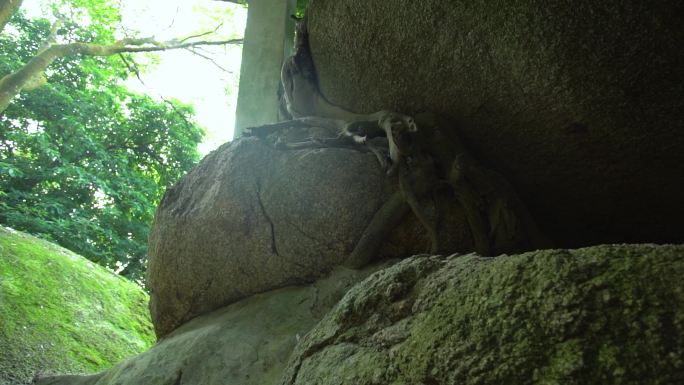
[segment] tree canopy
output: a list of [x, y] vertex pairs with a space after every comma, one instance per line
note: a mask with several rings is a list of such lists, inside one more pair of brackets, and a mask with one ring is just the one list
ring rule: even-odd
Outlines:
[[[48, 238], [98, 263], [122, 271], [123, 275], [138, 281], [143, 277], [148, 228], [164, 190], [198, 161], [197, 144], [202, 139], [203, 131], [193, 120], [193, 108], [175, 101], [160, 102], [146, 96], [133, 93], [120, 84], [131, 73], [130, 60], [126, 55], [93, 56], [82, 53], [55, 57], [52, 64], [26, 84], [0, 116], [0, 223]], [[114, 32], [111, 26], [117, 15], [104, 7], [94, 6], [95, 0], [77, 1], [96, 10], [100, 21], [83, 27], [74, 19], [62, 21], [58, 26], [45, 19], [29, 20], [19, 12], [8, 22], [12, 29], [0, 35], [0, 75], [17, 73], [41, 51], [49, 41], [87, 41], [93, 43], [110, 41]]]
[[[168, 41], [159, 41], [152, 37], [141, 37], [133, 35], [119, 25], [121, 17], [117, 7], [112, 0], [101, 1], [89, 0], [53, 0], [50, 4], [55, 21], [51, 24], [50, 33], [42, 39], [33, 56], [16, 69], [0, 77], [0, 114], [4, 111], [13, 99], [23, 91], [32, 88], [44, 78], [44, 72], [58, 59], [75, 55], [90, 56], [110, 56], [125, 53], [163, 51], [177, 49], [191, 49], [202, 46], [236, 44], [242, 43], [242, 39], [206, 40], [200, 39], [208, 35], [212, 35], [215, 30]], [[0, 32], [4, 29], [7, 17], [20, 8], [22, 1], [11, 0], [0, 3]], [[117, 38], [122, 32], [125, 37]], [[86, 34], [76, 33], [87, 30]]]

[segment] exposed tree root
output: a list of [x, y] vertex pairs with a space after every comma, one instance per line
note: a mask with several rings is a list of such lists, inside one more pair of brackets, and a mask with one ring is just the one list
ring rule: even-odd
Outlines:
[[[290, 120], [249, 129], [246, 134], [263, 138], [271, 137], [276, 148], [295, 150], [322, 147], [349, 147], [373, 152], [389, 176], [398, 178], [399, 189], [378, 210], [346, 261], [347, 266], [359, 268], [373, 260], [381, 247], [409, 211], [413, 212], [429, 236], [431, 254], [451, 252], [440, 248], [436, 227], [421, 205], [421, 200], [439, 184], [447, 184], [463, 210], [471, 232], [475, 251], [485, 256], [501, 253], [551, 247], [511, 186], [501, 175], [480, 165], [466, 149], [459, 139], [450, 134], [454, 130], [441, 124], [429, 113], [414, 117], [386, 110], [368, 114], [356, 114], [331, 104], [319, 93], [314, 67], [309, 50], [306, 20], [298, 22], [294, 54], [284, 62], [281, 74], [283, 89], [281, 112]], [[333, 133], [330, 137], [310, 138], [303, 141], [288, 141], [283, 132], [289, 128], [322, 127]], [[380, 147], [372, 141], [379, 137], [386, 137], [386, 145]], [[385, 154], [389, 154], [389, 168]]]

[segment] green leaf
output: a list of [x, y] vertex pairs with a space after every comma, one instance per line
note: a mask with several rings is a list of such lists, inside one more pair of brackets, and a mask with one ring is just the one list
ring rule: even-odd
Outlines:
[[[144, 277], [148, 230], [156, 207], [167, 186], [173, 184], [198, 161], [197, 145], [204, 133], [194, 120], [192, 107], [176, 102], [172, 106], [132, 92], [121, 86], [119, 81], [128, 71], [123, 62], [116, 58], [66, 57], [56, 61], [47, 75], [47, 85], [23, 94], [12, 103], [0, 118], [0, 223], [42, 236], [106, 266], [120, 262], [127, 266], [123, 273], [136, 281]], [[15, 70], [31, 58], [49, 33], [49, 24], [44, 20], [29, 20], [19, 13], [11, 22], [20, 33], [0, 36], [0, 70], [4, 73]], [[87, 10], [92, 17], [101, 22], [85, 26], [69, 22], [60, 34], [91, 39], [104, 39], [118, 19], [112, 3], [92, 0], [77, 0], [72, 3]], [[64, 1], [62, 7], [72, 2]]]

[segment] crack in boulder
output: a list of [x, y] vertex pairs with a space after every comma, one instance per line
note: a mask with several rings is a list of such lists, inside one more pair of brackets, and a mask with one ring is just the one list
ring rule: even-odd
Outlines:
[[275, 227], [273, 222], [266, 210], [261, 197], [261, 183], [258, 181], [256, 185], [257, 189], [257, 195], [256, 193], [258, 203], [261, 211], [263, 215], [269, 224], [270, 228], [271, 238], [271, 250], [275, 255], [280, 256], [279, 252], [277, 248], [275, 232]]

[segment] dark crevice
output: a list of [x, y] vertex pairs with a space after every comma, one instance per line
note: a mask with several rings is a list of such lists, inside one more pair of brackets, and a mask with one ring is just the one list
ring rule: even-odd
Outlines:
[[183, 376], [182, 370], [179, 369], [177, 373], [176, 378], [173, 384], [174, 385], [181, 385], [182, 381], [182, 374]]
[[261, 186], [259, 181], [257, 181], [257, 198], [259, 206], [263, 215], [269, 224], [270, 225], [271, 239], [271, 247], [272, 251], [275, 255], [280, 256], [277, 247], [276, 243], [275, 228], [274, 224], [267, 212], [262, 201], [261, 196]]
[[336, 332], [334, 335], [324, 339], [323, 340], [309, 346], [297, 357], [297, 361], [294, 365], [290, 378], [286, 379], [283, 383], [288, 384], [292, 384], [296, 383], [300, 370], [302, 364], [305, 359], [323, 350], [327, 347], [334, 344], [338, 336]]
[[[197, 315], [195, 312], [196, 307], [196, 303], [203, 298], [211, 286], [213, 282], [213, 278], [211, 278], [203, 283], [201, 287], [197, 290], [194, 290], [190, 298], [189, 303], [184, 314], [180, 318], [181, 324], [175, 326], [172, 330], [167, 332], [164, 336], [164, 338], [174, 330]], [[183, 373], [179, 372], [179, 376]]]

